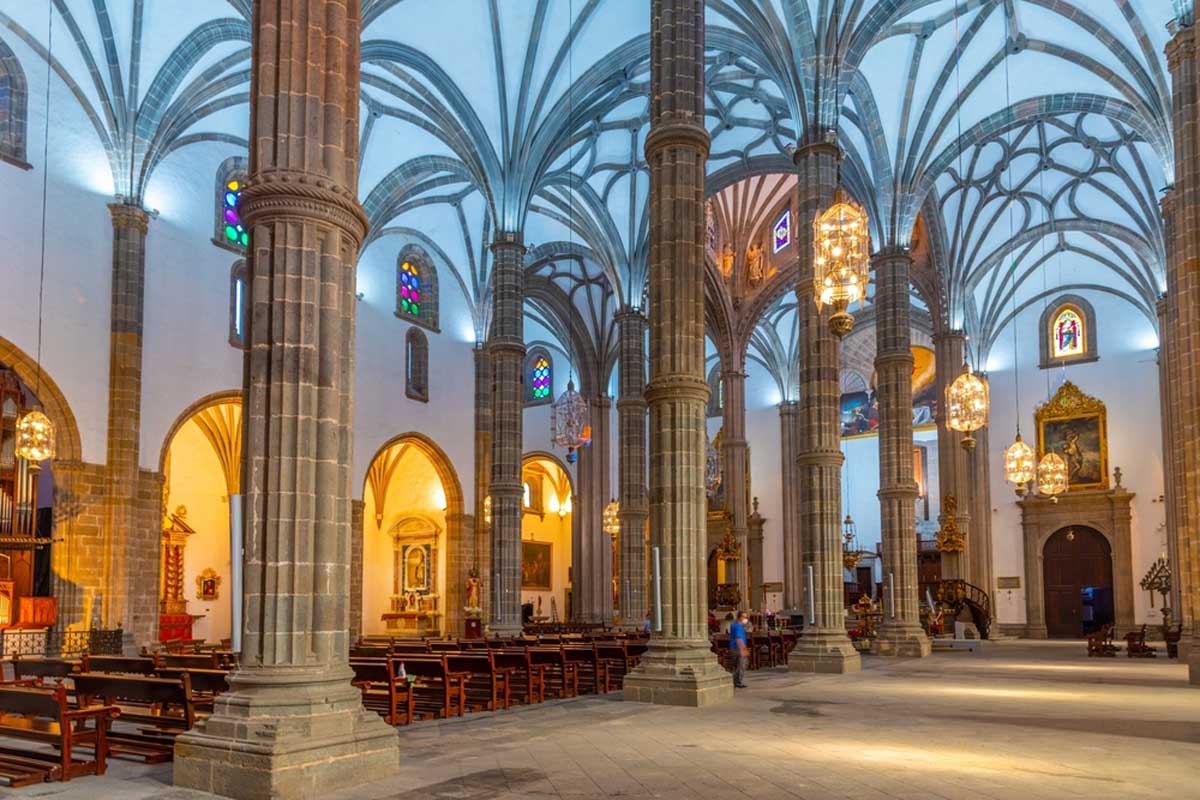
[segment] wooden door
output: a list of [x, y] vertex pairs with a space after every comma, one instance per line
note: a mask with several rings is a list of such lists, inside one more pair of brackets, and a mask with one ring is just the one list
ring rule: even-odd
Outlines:
[[1043, 552], [1043, 574], [1047, 634], [1053, 638], [1077, 638], [1083, 636], [1082, 603], [1081, 593], [1084, 588], [1112, 588], [1112, 565], [1111, 550], [1105, 537], [1093, 529], [1077, 525], [1055, 532], [1046, 543]]

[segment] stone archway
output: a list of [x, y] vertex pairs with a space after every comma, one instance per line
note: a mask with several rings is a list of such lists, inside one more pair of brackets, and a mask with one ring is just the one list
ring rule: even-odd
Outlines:
[[79, 429], [74, 415], [61, 389], [44, 368], [39, 371], [37, 362], [8, 339], [0, 337], [0, 363], [12, 369], [27, 387], [37, 387], [36, 396], [46, 414], [55, 426], [56, 447], [55, 462], [78, 462], [82, 460], [82, 447]]
[[1017, 502], [1022, 512], [1025, 572], [1026, 632], [1027, 637], [1043, 639], [1049, 637], [1046, 612], [1045, 557], [1047, 543], [1056, 533], [1071, 528], [1089, 528], [1104, 538], [1111, 554], [1113, 603], [1118, 632], [1131, 631], [1135, 619], [1132, 560], [1131, 527], [1131, 503], [1135, 494], [1120, 486], [1109, 490], [1086, 490], [1070, 492], [1060, 496], [1056, 502], [1044, 497], [1032, 496]]

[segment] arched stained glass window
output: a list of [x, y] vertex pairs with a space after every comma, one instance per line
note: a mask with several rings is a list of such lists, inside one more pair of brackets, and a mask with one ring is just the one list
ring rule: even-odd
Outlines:
[[438, 316], [438, 289], [437, 272], [427, 252], [419, 246], [409, 245], [400, 252], [397, 262], [396, 307], [395, 312], [396, 316], [435, 332], [439, 331]]
[[247, 165], [243, 157], [232, 157], [225, 160], [218, 169], [215, 189], [216, 209], [213, 243], [241, 254], [249, 246], [249, 233], [242, 220], [240, 202], [245, 185]]
[[526, 357], [524, 375], [524, 400], [526, 405], [550, 404], [553, 399], [553, 362], [549, 352], [545, 347], [538, 346], [530, 349]]
[[724, 382], [720, 372], [720, 365], [718, 361], [709, 371], [707, 381], [710, 391], [710, 395], [707, 407], [707, 417], [718, 417], [723, 416], [724, 406]]
[[19, 62], [14, 53], [0, 40], [0, 159], [25, 169], [31, 168], [26, 159], [27, 117], [27, 83]]
[[1042, 368], [1050, 368], [1069, 363], [1094, 361], [1098, 359], [1095, 313], [1090, 303], [1082, 297], [1075, 295], [1064, 295], [1047, 307], [1041, 318], [1040, 345]]
[[229, 341], [232, 346], [239, 348], [245, 348], [247, 339], [247, 331], [249, 323], [249, 294], [248, 273], [245, 260], [238, 260], [233, 266], [231, 271], [230, 290], [230, 310]]

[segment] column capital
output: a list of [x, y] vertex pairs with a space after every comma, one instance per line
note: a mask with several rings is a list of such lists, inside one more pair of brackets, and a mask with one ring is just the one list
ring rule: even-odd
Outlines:
[[364, 239], [369, 225], [366, 213], [357, 199], [347, 188], [323, 176], [290, 170], [271, 169], [259, 172], [247, 178], [239, 203], [244, 225], [248, 228], [285, 219], [297, 219], [335, 226], [342, 230], [359, 246]]
[[493, 240], [488, 247], [493, 253], [500, 250], [519, 248], [522, 254], [526, 253], [526, 248], [523, 241], [523, 233], [519, 232], [507, 232], [499, 231], [494, 234]]
[[614, 320], [620, 325], [626, 323], [636, 322], [645, 325], [647, 321], [645, 313], [640, 309], [626, 305], [614, 314]]
[[645, 396], [647, 403], [677, 400], [691, 400], [706, 404], [710, 396], [710, 390], [707, 382], [700, 380], [688, 375], [666, 375], [652, 380], [647, 385]]
[[709, 153], [711, 138], [708, 132], [702, 125], [689, 121], [667, 118], [661, 121], [656, 121], [647, 137], [644, 150], [647, 160], [653, 159], [659, 151], [673, 147], [681, 147], [693, 149], [699, 153], [706, 159]]
[[909, 247], [902, 245], [889, 245], [877, 251], [870, 258], [872, 264], [883, 263], [900, 260], [907, 261], [911, 266], [913, 258]]
[[1177, 70], [1182, 60], [1186, 58], [1193, 58], [1195, 53], [1195, 28], [1191, 25], [1176, 25], [1173, 37], [1167, 43], [1165, 47], [1165, 53], [1168, 65], [1168, 70], [1173, 73]]
[[825, 156], [836, 160], [841, 157], [841, 148], [833, 142], [823, 140], [819, 141], [799, 144], [792, 156], [793, 164], [798, 166], [803, 161], [811, 157]]
[[143, 235], [147, 235], [150, 215], [147, 211], [138, 206], [121, 202], [114, 202], [107, 205], [110, 212], [113, 229], [135, 229]]

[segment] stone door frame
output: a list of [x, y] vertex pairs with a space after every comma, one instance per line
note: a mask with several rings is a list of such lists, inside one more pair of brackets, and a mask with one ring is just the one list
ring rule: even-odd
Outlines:
[[1089, 527], [1100, 533], [1108, 542], [1111, 551], [1115, 622], [1120, 633], [1133, 629], [1135, 616], [1131, 534], [1131, 503], [1135, 494], [1121, 487], [1110, 490], [1096, 490], [1069, 492], [1060, 496], [1057, 503], [1047, 498], [1032, 496], [1018, 502], [1022, 515], [1026, 593], [1026, 618], [1025, 635], [1030, 638], [1048, 639], [1045, 614], [1044, 549], [1050, 537], [1058, 531], [1072, 526]]

